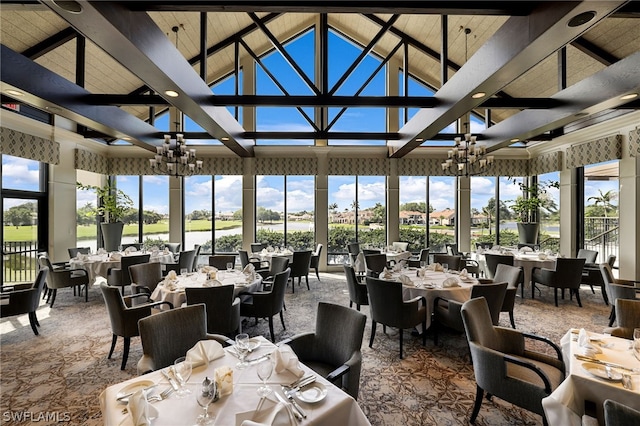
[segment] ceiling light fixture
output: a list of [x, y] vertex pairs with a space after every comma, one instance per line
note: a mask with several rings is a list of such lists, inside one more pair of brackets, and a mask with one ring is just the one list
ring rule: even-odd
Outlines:
[[172, 176], [187, 176], [192, 175], [203, 169], [203, 160], [196, 160], [196, 150], [192, 148], [188, 149], [182, 133], [177, 133], [175, 144], [172, 144], [170, 135], [164, 135], [164, 144], [156, 147], [156, 154], [153, 159], [149, 159], [151, 169], [157, 174], [166, 174]]
[[512, 138], [510, 141], [510, 142], [515, 143], [515, 142], [519, 142], [521, 140], [518, 138]]
[[579, 14], [573, 17], [568, 21], [567, 25], [573, 28], [581, 26], [585, 24], [594, 19], [596, 15], [596, 11], [588, 11]]
[[482, 98], [486, 96], [486, 93], [484, 92], [477, 92], [472, 95], [472, 98], [477, 99], [478, 99]]
[[638, 97], [638, 93], [629, 93], [631, 94], [627, 94], [620, 97], [620, 100], [628, 100], [633, 99], [637, 97]]
[[173, 90], [165, 90], [164, 94], [170, 97], [178, 97], [179, 95], [179, 93], [177, 91]]
[[75, 1], [70, 1], [54, 0], [53, 3], [54, 4], [60, 8], [70, 13], [75, 14], [80, 14], [83, 10], [82, 6], [79, 2]]
[[480, 174], [488, 170], [495, 160], [492, 155], [486, 156], [486, 146], [477, 146], [476, 141], [477, 137], [467, 133], [463, 141], [460, 137], [455, 137], [455, 145], [453, 149], [448, 151], [448, 158], [445, 162], [441, 163], [442, 170], [447, 173], [459, 177], [467, 177]]
[[5, 93], [11, 96], [15, 96], [20, 97], [24, 96], [24, 93], [20, 91], [11, 89], [9, 89], [5, 91]]
[[231, 140], [230, 139], [229, 137], [221, 137], [220, 140], [224, 142], [227, 141]]

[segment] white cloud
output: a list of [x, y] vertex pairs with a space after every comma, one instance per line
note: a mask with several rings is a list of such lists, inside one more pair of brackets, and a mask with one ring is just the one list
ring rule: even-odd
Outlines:
[[8, 156], [3, 156], [2, 172], [3, 186], [6, 188], [11, 188], [22, 189], [26, 188], [38, 190], [39, 180], [39, 163], [31, 160]]

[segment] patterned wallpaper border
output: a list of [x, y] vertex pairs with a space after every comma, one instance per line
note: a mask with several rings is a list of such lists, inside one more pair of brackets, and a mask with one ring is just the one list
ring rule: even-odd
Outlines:
[[33, 160], [56, 165], [60, 163], [60, 147], [59, 143], [46, 139], [4, 127], [0, 127], [0, 153]]
[[568, 147], [566, 153], [566, 168], [575, 168], [590, 164], [594, 164], [606, 161], [622, 158], [622, 135], [613, 135], [581, 144]]
[[562, 151], [555, 151], [557, 152], [544, 153], [537, 157], [533, 158], [529, 160], [529, 173], [532, 175], [538, 175], [562, 170], [562, 161], [563, 155]]
[[284, 174], [291, 175], [316, 175], [318, 170], [318, 162], [317, 158], [309, 158], [305, 157], [297, 158], [256, 158], [255, 171], [255, 175], [280, 175]]
[[75, 169], [82, 170], [101, 174], [108, 175], [110, 171], [108, 159], [100, 154], [85, 150], [79, 149], [75, 149]]
[[640, 127], [639, 127], [629, 132], [629, 152], [630, 156], [635, 157], [640, 157]]

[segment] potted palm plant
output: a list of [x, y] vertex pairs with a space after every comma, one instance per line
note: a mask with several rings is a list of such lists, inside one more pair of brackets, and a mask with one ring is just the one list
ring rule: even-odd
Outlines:
[[542, 182], [527, 184], [523, 182], [518, 182], [523, 195], [518, 196], [509, 206], [516, 215], [520, 243], [531, 244], [538, 244], [539, 224], [538, 216], [541, 209], [552, 211], [555, 209], [555, 203], [548, 193], [548, 188], [559, 188], [559, 182], [555, 181], [544, 181]]
[[101, 227], [105, 250], [109, 251], [113, 251], [117, 250], [121, 243], [124, 224], [122, 218], [127, 210], [133, 206], [133, 202], [127, 194], [108, 183], [103, 186], [85, 185], [77, 182], [77, 188], [84, 190], [94, 190], [100, 201], [95, 213], [102, 216], [104, 220], [100, 223]]

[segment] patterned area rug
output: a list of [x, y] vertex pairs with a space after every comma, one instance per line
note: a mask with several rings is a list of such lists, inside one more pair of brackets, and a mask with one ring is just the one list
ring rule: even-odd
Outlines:
[[[98, 395], [108, 386], [136, 376], [136, 364], [141, 355], [140, 338], [133, 338], [126, 370], [121, 371], [122, 339], [118, 340], [112, 360], [107, 359], [111, 341], [110, 324], [98, 285], [89, 291], [89, 303], [73, 295], [71, 290], [60, 290], [53, 310], [43, 303], [38, 312], [40, 335], [34, 337], [26, 315], [4, 319], [0, 322], [1, 364], [0, 424], [31, 424], [24, 417], [39, 419], [38, 424], [57, 424], [56, 419], [68, 424], [102, 425]], [[373, 425], [462, 425], [468, 422], [475, 395], [475, 382], [464, 335], [446, 331], [440, 334], [438, 346], [434, 346], [432, 335], [428, 333], [427, 346], [422, 346], [421, 339], [405, 331], [404, 359], [399, 360], [398, 331], [388, 328], [386, 336], [379, 326], [372, 349], [368, 347], [371, 325], [368, 319], [363, 344], [363, 368], [358, 402]], [[604, 303], [598, 289], [593, 295], [588, 287], [582, 287], [582, 309], [573, 300], [561, 300], [558, 309], [554, 306], [552, 290], [543, 288], [540, 297], [516, 300], [515, 317], [517, 329], [548, 337], [557, 343], [569, 327], [583, 327], [590, 331], [600, 332], [607, 326], [609, 309]], [[292, 295], [290, 286], [286, 296], [285, 322], [288, 329], [283, 330], [278, 318], [274, 319], [276, 342], [300, 332], [314, 330], [316, 305], [320, 300], [348, 306], [346, 283], [343, 274], [321, 274], [321, 282], [310, 276], [310, 292], [303, 283]], [[494, 397], [491, 401], [484, 400], [476, 425], [541, 425], [541, 417], [513, 406]], [[260, 320], [257, 326], [250, 319], [242, 326], [251, 335], [269, 336], [267, 321]], [[502, 313], [500, 325], [509, 327], [508, 314]], [[361, 311], [369, 316], [368, 307], [364, 306]]]

